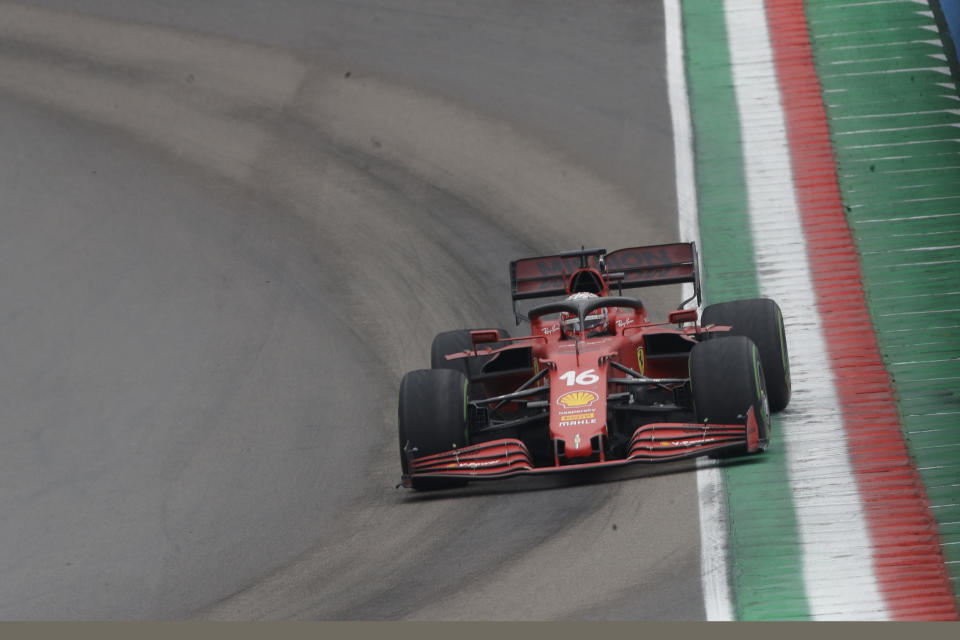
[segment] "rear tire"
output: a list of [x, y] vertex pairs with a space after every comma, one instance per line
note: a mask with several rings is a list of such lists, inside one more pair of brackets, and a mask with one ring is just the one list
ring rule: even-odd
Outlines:
[[[408, 442], [416, 451], [413, 457], [420, 457], [466, 446], [468, 442], [466, 407], [467, 379], [461, 372], [448, 369], [428, 369], [408, 372], [402, 379], [399, 392], [398, 425], [401, 467], [404, 474], [409, 473], [407, 460], [404, 450]], [[463, 486], [467, 481], [457, 479], [429, 478], [413, 480], [413, 488], [420, 490], [429, 490]]]
[[[758, 427], [761, 449], [767, 446], [770, 436], [770, 414], [762, 362], [758, 349], [750, 339], [743, 336], [735, 336], [719, 340], [712, 340], [695, 345], [691, 351], [690, 360], [690, 378], [696, 419], [701, 424], [744, 424], [747, 411], [753, 406]], [[746, 447], [719, 451], [714, 457], [743, 455], [747, 453]]]
[[743, 336], [751, 339], [759, 351], [765, 374], [771, 412], [779, 412], [789, 404], [792, 388], [786, 339], [781, 310], [774, 300], [766, 298], [733, 301], [709, 305], [702, 311], [701, 324], [707, 326], [712, 324], [732, 326], [729, 334], [718, 334], [714, 337]]

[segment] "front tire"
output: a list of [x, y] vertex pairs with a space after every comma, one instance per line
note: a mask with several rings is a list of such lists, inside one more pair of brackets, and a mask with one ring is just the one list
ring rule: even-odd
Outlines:
[[[694, 345], [690, 355], [690, 378], [696, 419], [701, 424], [744, 424], [748, 410], [753, 407], [758, 427], [761, 450], [767, 446], [770, 436], [770, 412], [762, 361], [757, 347], [750, 339], [743, 336], [734, 336], [721, 340], [712, 340]], [[747, 454], [746, 447], [720, 451], [716, 457]]]
[[[398, 417], [398, 427], [401, 467], [404, 474], [409, 473], [405, 449], [408, 445], [416, 450], [413, 457], [421, 457], [466, 446], [469, 438], [467, 419], [467, 379], [461, 372], [448, 369], [428, 369], [408, 372], [402, 379], [399, 392]], [[438, 478], [413, 479], [413, 488], [420, 490], [430, 490], [462, 486], [466, 484], [466, 480]]]
[[789, 404], [792, 388], [785, 332], [781, 310], [774, 300], [766, 298], [739, 300], [709, 305], [702, 311], [701, 322], [702, 326], [717, 325], [727, 325], [732, 327], [728, 334], [716, 334], [715, 337], [744, 336], [753, 341], [759, 351], [765, 374], [771, 412], [779, 412]]

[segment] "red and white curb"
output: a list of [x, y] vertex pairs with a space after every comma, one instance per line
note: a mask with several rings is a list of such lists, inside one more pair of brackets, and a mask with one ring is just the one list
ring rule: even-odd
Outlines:
[[726, 3], [727, 28], [737, 104], [740, 115], [750, 221], [761, 294], [779, 301], [786, 325], [794, 392], [784, 418], [783, 438], [803, 560], [804, 582], [810, 610], [814, 619], [883, 620], [888, 616], [876, 584], [862, 501], [850, 459], [834, 373], [827, 364], [826, 335], [815, 291], [794, 181], [794, 169], [763, 0], [739, 0]]

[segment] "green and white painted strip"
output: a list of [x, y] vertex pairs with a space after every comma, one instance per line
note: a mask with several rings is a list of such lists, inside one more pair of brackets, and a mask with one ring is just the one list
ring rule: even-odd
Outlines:
[[[734, 88], [723, 2], [708, 0], [667, 2], [667, 11], [682, 9], [683, 34], [668, 36], [668, 42], [683, 41], [686, 55], [686, 79], [671, 74], [672, 85], [689, 80], [689, 102], [700, 107], [684, 113], [683, 104], [673, 99], [674, 123], [690, 119], [693, 133], [692, 152], [696, 159], [695, 185], [679, 184], [681, 230], [687, 240], [700, 238], [705, 303], [760, 296], [749, 218], [745, 169], [741, 147], [740, 121]], [[704, 595], [708, 620], [768, 618], [784, 620], [809, 618], [800, 557], [791, 551], [799, 547], [799, 538], [786, 469], [781, 417], [774, 416], [774, 442], [765, 454], [744, 467], [727, 467], [722, 473], [708, 462], [701, 465], [702, 546]], [[697, 208], [683, 206], [695, 191]], [[737, 516], [751, 513], [769, 516], [764, 518]], [[677, 144], [677, 155], [684, 153], [684, 146]]]

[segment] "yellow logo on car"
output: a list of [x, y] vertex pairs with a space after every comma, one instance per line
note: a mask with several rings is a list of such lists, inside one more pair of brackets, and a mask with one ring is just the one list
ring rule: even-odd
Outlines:
[[573, 391], [560, 396], [557, 401], [557, 403], [567, 408], [584, 407], [592, 404], [600, 398], [596, 393], [589, 391]]
[[560, 418], [561, 422], [567, 422], [581, 420], [587, 420], [595, 418], [595, 410], [584, 410], [582, 411], [561, 412]]

